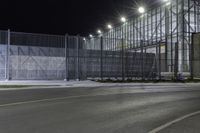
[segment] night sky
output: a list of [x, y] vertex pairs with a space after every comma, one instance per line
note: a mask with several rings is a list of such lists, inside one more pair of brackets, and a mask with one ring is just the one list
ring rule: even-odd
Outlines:
[[[9, 28], [13, 31], [26, 32], [37, 33], [58, 34], [62, 35], [66, 33], [72, 35], [76, 35], [78, 34], [84, 36], [89, 35], [87, 34], [96, 32], [96, 28], [105, 28], [106, 23], [110, 22], [110, 23], [114, 24], [119, 22], [119, 16], [126, 15], [126, 16], [134, 14], [136, 12], [136, 8], [139, 3], [142, 3], [141, 0], [81, 0], [0, 0], [0, 29], [5, 30]], [[143, 3], [146, 3], [148, 5], [149, 0], [143, 0]]]

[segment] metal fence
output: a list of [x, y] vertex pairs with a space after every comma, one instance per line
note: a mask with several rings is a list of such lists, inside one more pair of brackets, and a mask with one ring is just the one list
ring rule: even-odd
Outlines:
[[[165, 42], [159, 42], [150, 46], [145, 45], [146, 41], [140, 40], [140, 47], [134, 48], [129, 47], [134, 40], [130, 40], [116, 37], [106, 37], [102, 36], [90, 38], [85, 38], [78, 36], [63, 36], [39, 34], [22, 33], [18, 32], [0, 31], [0, 80], [73, 80], [97, 79], [128, 80], [130, 79], [135, 80], [143, 80], [180, 79], [180, 78], [184, 79], [196, 77], [200, 77], [199, 68], [199, 54], [200, 48], [199, 34], [194, 34], [193, 41], [191, 47], [193, 52], [190, 52], [189, 56], [190, 72], [185, 72], [181, 73], [178, 71], [180, 63], [179, 56], [179, 48], [175, 45], [173, 61], [166, 53], [166, 49], [167, 47]], [[174, 73], [169, 70], [168, 62], [172, 61], [174, 63], [173, 67]]]
[[5, 57], [8, 59], [6, 60], [5, 65], [6, 63], [4, 79], [22, 80], [23, 79], [33, 80], [35, 79], [39, 80], [46, 79], [50, 80], [51, 79], [63, 79], [65, 71], [65, 61], [64, 38], [60, 36], [44, 35], [36, 34], [22, 33], [12, 32], [8, 31], [7, 33], [8, 41], [6, 45], [7, 49], [8, 49]]
[[59, 80], [64, 79], [68, 80], [73, 79], [77, 79], [81, 80], [88, 79], [123, 79], [148, 80], [175, 79], [200, 78], [200, 71], [199, 73], [200, 47], [199, 34], [197, 34], [200, 30], [200, 4], [199, 0], [175, 0], [173, 1], [163, 2], [156, 6], [148, 9], [143, 15], [136, 15], [126, 20], [128, 21], [103, 33], [102, 36], [98, 36], [91, 38], [85, 38], [78, 36], [65, 36], [38, 34], [23, 33], [6, 31], [0, 31], [0, 79], [5, 80], [14, 79]]

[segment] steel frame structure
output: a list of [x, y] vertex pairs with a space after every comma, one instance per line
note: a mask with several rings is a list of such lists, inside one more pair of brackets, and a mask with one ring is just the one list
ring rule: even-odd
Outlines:
[[[158, 57], [157, 61], [161, 66], [161, 60], [165, 60], [165, 64], [164, 68], [157, 68], [162, 72], [171, 72], [176, 74], [178, 73], [191, 72], [191, 39], [192, 33], [200, 32], [200, 2], [197, 0], [175, 0], [168, 3], [164, 3], [158, 7], [154, 7], [142, 15], [138, 16], [130, 17], [127, 22], [108, 31], [103, 33], [104, 42], [104, 50], [119, 51], [119, 50], [130, 51], [142, 52], [148, 53], [152, 48], [154, 52]], [[96, 41], [94, 39], [90, 39], [90, 43], [91, 47], [98, 46], [97, 43], [100, 40]], [[119, 40], [123, 40], [123, 44], [119, 43]], [[165, 56], [161, 56], [162, 52]]]

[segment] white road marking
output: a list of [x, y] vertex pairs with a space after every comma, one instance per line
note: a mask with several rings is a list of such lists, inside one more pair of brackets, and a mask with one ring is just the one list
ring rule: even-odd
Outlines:
[[12, 106], [24, 104], [35, 103], [42, 102], [51, 101], [60, 100], [69, 99], [76, 98], [89, 97], [102, 96], [113, 95], [124, 94], [128, 94], [143, 93], [148, 93], [163, 92], [177, 92], [181, 91], [179, 92], [185, 91], [183, 92], [188, 91], [192, 91], [190, 90], [178, 90], [174, 91], [176, 90], [170, 91], [160, 91], [162, 90], [158, 91], [160, 90], [154, 91], [148, 90], [144, 90], [138, 89], [140, 90], [134, 90], [134, 92], [130, 92], [118, 93], [109, 93], [105, 94], [91, 95], [83, 95], [75, 96], [71, 96], [56, 98], [44, 99], [29, 101], [20, 102], [12, 103], [4, 104], [0, 105], [0, 107]]
[[[57, 98], [44, 99], [38, 100], [27, 101], [21, 102], [12, 103], [4, 104], [0, 105], [0, 107], [14, 106], [17, 105], [28, 104], [32, 103], [45, 102], [53, 101], [60, 100], [70, 99], [77, 98], [89, 97], [102, 96], [112, 95], [125, 94], [131, 94], [129, 93], [109, 93], [111, 94], [107, 93], [109, 94], [105, 94], [93, 95], [86, 95], [72, 96], [63, 97]], [[146, 92], [139, 92], [142, 93], [148, 93]], [[135, 93], [130, 93], [133, 94]]]
[[196, 115], [200, 114], [200, 111], [196, 111], [196, 112], [188, 114], [176, 119], [165, 124], [150, 131], [147, 133], [157, 133], [166, 128], [170, 126], [183, 120]]
[[58, 100], [70, 99], [75, 98], [85, 97], [96, 96], [102, 96], [100, 95], [80, 95], [78, 96], [71, 96], [58, 98], [54, 98], [46, 99], [36, 100], [30, 101], [18, 102], [14, 103], [4, 104], [0, 105], [0, 107], [14, 106], [17, 105], [28, 104], [32, 103], [45, 102], [53, 101]]

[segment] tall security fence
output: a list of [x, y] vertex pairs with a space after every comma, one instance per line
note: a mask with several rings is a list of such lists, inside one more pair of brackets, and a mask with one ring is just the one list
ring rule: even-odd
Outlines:
[[[4, 31], [0, 31], [0, 80], [78, 80], [95, 79], [132, 80], [143, 80], [174, 79], [199, 78], [199, 50], [200, 43], [199, 39], [199, 34], [194, 34], [190, 39], [194, 41], [191, 45], [192, 52], [190, 52], [188, 62], [191, 66], [191, 72], [185, 72], [181, 73], [177, 71], [180, 64], [179, 55], [179, 48], [175, 44], [174, 58], [172, 59], [166, 54], [166, 42], [159, 42], [146, 47], [146, 41], [140, 40], [140, 47], [133, 48], [129, 47], [134, 41], [130, 39], [126, 39], [115, 36], [102, 36], [90, 38], [86, 38], [78, 36], [69, 36], [38, 34]], [[169, 70], [168, 61], [174, 62], [173, 73]]]
[[[197, 69], [199, 67], [198, 63], [199, 57], [199, 42], [196, 34], [194, 38], [192, 38], [192, 34], [200, 32], [200, 0], [171, 0], [169, 1], [161, 1], [156, 5], [147, 8], [145, 12], [141, 14], [139, 13], [132, 14], [133, 16], [129, 17], [126, 22], [124, 22], [119, 25], [107, 30], [103, 33], [103, 38], [113, 38], [108, 41], [107, 49], [124, 49], [123, 53], [128, 50], [135, 51], [143, 55], [151, 53], [155, 55], [155, 65], [156, 74], [158, 79], [176, 79], [195, 78], [199, 77], [199, 73]], [[123, 48], [120, 43], [116, 43], [115, 38], [123, 39]]]
[[47, 35], [31, 34], [27, 33], [9, 32], [1, 31], [2, 36], [1, 37], [2, 40], [7, 40], [2, 42], [0, 46], [1, 50], [0, 51], [1, 55], [1, 79], [10, 79], [17, 80], [28, 79], [30, 80], [35, 79], [39, 80], [46, 79], [63, 79], [65, 71], [65, 50], [64, 37], [60, 36]]

